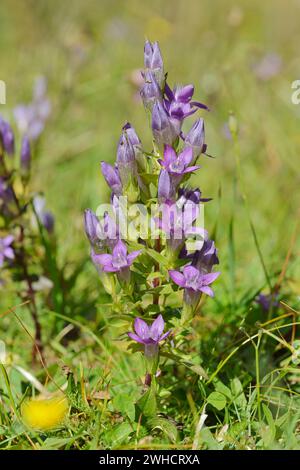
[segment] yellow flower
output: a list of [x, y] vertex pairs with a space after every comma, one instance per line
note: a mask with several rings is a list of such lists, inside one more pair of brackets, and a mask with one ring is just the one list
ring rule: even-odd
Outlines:
[[62, 423], [68, 412], [68, 400], [63, 394], [58, 396], [47, 397], [41, 396], [24, 401], [21, 407], [21, 414], [24, 421], [27, 426], [36, 430], [41, 430], [43, 431], [53, 429]]

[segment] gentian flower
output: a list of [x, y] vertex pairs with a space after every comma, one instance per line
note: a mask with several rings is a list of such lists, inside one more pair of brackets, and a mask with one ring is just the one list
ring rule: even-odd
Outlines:
[[144, 64], [145, 68], [152, 71], [156, 78], [159, 85], [162, 86], [163, 84], [164, 78], [163, 61], [158, 43], [158, 42], [151, 43], [151, 42], [147, 40], [144, 47]]
[[14, 241], [14, 237], [11, 235], [9, 235], [3, 238], [0, 238], [0, 267], [2, 267], [6, 258], [11, 260], [14, 259], [14, 252], [11, 246], [12, 242]]
[[108, 272], [119, 273], [123, 279], [128, 280], [129, 276], [129, 269], [135, 259], [141, 252], [141, 250], [134, 251], [127, 255], [127, 248], [124, 242], [119, 239], [114, 247], [112, 254], [94, 254], [93, 259], [97, 264], [101, 265], [103, 271]]
[[142, 73], [144, 80], [144, 84], [140, 92], [141, 97], [143, 101], [145, 108], [151, 111], [156, 101], [162, 102], [162, 92], [160, 87], [154, 74], [150, 70]]
[[171, 332], [171, 330], [163, 334], [165, 323], [161, 314], [153, 322], [150, 327], [145, 321], [140, 318], [136, 318], [134, 322], [134, 327], [135, 333], [128, 332], [128, 336], [133, 340], [145, 346], [145, 356], [151, 357], [157, 355], [159, 347], [159, 343], [168, 337]]
[[172, 92], [167, 83], [165, 89], [165, 97], [164, 101], [165, 107], [169, 114], [169, 116], [181, 122], [187, 117], [193, 114], [197, 111], [197, 108], [200, 108], [208, 110], [208, 107], [202, 103], [195, 101], [191, 101], [194, 93], [194, 85], [176, 86]]
[[199, 166], [188, 166], [191, 164], [193, 157], [193, 153], [191, 148], [187, 148], [177, 155], [174, 149], [170, 146], [166, 144], [164, 151], [164, 159], [159, 161], [161, 165], [165, 168], [172, 177], [173, 182], [177, 185], [185, 174], [195, 171], [201, 167]]
[[256, 298], [255, 300], [262, 308], [265, 312], [267, 312], [273, 307], [278, 308], [279, 306], [278, 294], [264, 294], [260, 293]]
[[88, 238], [90, 242], [91, 246], [95, 246], [99, 240], [101, 236], [101, 227], [98, 219], [95, 213], [90, 209], [86, 209], [84, 213], [84, 221], [85, 231]]
[[214, 241], [207, 239], [206, 241], [205, 239], [201, 250], [195, 252], [192, 259], [192, 265], [203, 272], [203, 273], [207, 273], [211, 272], [213, 266], [220, 263], [217, 254], [217, 250]]
[[158, 198], [159, 202], [170, 203], [170, 202], [174, 202], [176, 194], [176, 189], [175, 185], [171, 182], [171, 179], [169, 173], [164, 169], [162, 169], [159, 176], [158, 185]]
[[130, 139], [131, 134], [127, 135], [127, 128], [122, 128], [122, 134], [119, 141], [117, 152], [117, 165], [119, 176], [123, 186], [125, 189], [127, 185], [135, 180], [137, 175], [137, 167], [135, 157], [135, 149], [131, 140]]
[[201, 118], [197, 119], [188, 133], [185, 138], [185, 148], [191, 148], [193, 153], [193, 157], [192, 161], [194, 162], [200, 154], [205, 152], [207, 148], [205, 144], [205, 135], [204, 120]]
[[212, 297], [214, 296], [213, 290], [208, 286], [219, 276], [220, 272], [216, 272], [212, 273], [204, 274], [199, 270], [193, 266], [185, 266], [182, 273], [178, 271], [174, 270], [170, 270], [169, 274], [171, 278], [176, 284], [185, 289], [185, 301], [188, 303], [194, 303], [199, 297], [201, 292], [202, 292]]
[[45, 210], [45, 204], [46, 202], [44, 197], [39, 195], [38, 195], [34, 197], [33, 202], [34, 209], [38, 218], [40, 222], [50, 234], [51, 233], [53, 232], [55, 220], [53, 214], [49, 211]]
[[33, 98], [31, 103], [27, 105], [23, 104], [18, 105], [14, 110], [14, 116], [19, 130], [22, 134], [26, 134], [31, 141], [37, 140], [44, 129], [47, 120], [51, 112], [51, 105], [47, 95], [47, 84], [44, 77], [38, 77], [35, 82], [33, 92]]
[[156, 141], [159, 146], [168, 145], [172, 145], [178, 136], [179, 132], [174, 126], [174, 125], [170, 119], [168, 114], [163, 105], [160, 101], [156, 100], [153, 107], [152, 112], [152, 129], [154, 137]]
[[105, 162], [101, 162], [101, 167], [102, 173], [106, 181], [106, 182], [111, 189], [113, 194], [114, 194], [118, 196], [122, 194], [122, 185], [118, 170], [117, 168]]
[[14, 152], [15, 147], [14, 142], [14, 135], [11, 127], [9, 123], [6, 121], [0, 116], [0, 138], [4, 150], [7, 154], [12, 155]]
[[29, 140], [27, 136], [24, 136], [22, 140], [20, 158], [20, 166], [22, 173], [26, 175], [30, 171], [31, 157], [31, 151], [30, 144]]

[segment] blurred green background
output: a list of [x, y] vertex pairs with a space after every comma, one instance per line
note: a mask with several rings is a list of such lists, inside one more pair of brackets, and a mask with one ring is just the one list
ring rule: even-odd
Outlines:
[[[138, 72], [143, 64], [143, 45], [145, 37], [159, 41], [170, 83], [195, 83], [195, 97], [212, 108], [210, 113], [205, 113], [208, 151], [216, 159], [202, 158], [202, 168], [192, 182], [200, 186], [204, 196], [215, 199], [205, 207], [206, 228], [211, 232], [217, 221], [216, 239], [220, 254], [223, 275], [217, 286], [217, 292], [223, 290], [229, 282], [226, 268], [230, 254], [229, 245], [230, 220], [235, 221], [233, 226], [236, 255], [236, 285], [238, 290], [250, 287], [259, 288], [265, 282], [246, 211], [238, 188], [235, 198], [236, 165], [234, 144], [229, 135], [227, 126], [229, 113], [234, 112], [239, 124], [239, 140], [242, 169], [250, 212], [268, 271], [272, 273], [281, 271], [299, 215], [299, 195], [300, 107], [291, 103], [291, 82], [300, 78], [299, 29], [300, 1], [260, 0], [190, 0], [154, 1], [128, 0], [124, 1], [104, 0], [2, 0], [0, 6], [0, 78], [7, 84], [7, 103], [0, 111], [8, 117], [17, 103], [29, 101], [35, 76], [47, 76], [52, 104], [52, 114], [42, 138], [39, 157], [35, 164], [34, 189], [45, 191], [48, 206], [55, 214], [58, 232], [61, 262], [79, 260], [88, 255], [89, 248], [83, 231], [82, 212], [87, 207], [94, 209], [103, 201], [108, 201], [109, 191], [100, 173], [100, 160], [114, 161], [121, 127], [128, 120], [134, 125], [146, 148], [151, 149], [151, 136], [144, 110], [138, 96]], [[300, 285], [296, 281], [299, 270], [299, 239], [297, 239], [289, 266], [290, 287], [298, 294]], [[98, 276], [91, 266], [86, 276]]]

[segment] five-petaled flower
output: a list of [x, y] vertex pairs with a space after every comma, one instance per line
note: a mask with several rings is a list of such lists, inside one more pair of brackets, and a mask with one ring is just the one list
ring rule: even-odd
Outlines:
[[198, 293], [202, 292], [212, 297], [214, 296], [213, 290], [208, 286], [219, 276], [220, 272], [217, 272], [204, 274], [199, 270], [193, 266], [185, 266], [182, 273], [178, 271], [174, 270], [170, 270], [169, 274], [172, 279], [176, 284], [185, 289], [189, 295], [190, 294]]
[[113, 249], [112, 254], [94, 254], [93, 258], [95, 262], [101, 265], [104, 272], [110, 272], [121, 273], [128, 270], [137, 256], [141, 253], [141, 250], [136, 250], [127, 255], [127, 248], [125, 244], [122, 240], [119, 240]]
[[166, 144], [164, 151], [164, 159], [159, 161], [162, 167], [170, 174], [175, 185], [179, 183], [183, 176], [188, 173], [195, 171], [201, 167], [197, 165], [190, 165], [193, 159], [193, 152], [192, 148], [185, 148], [182, 152], [177, 155], [174, 149], [170, 146]]
[[134, 327], [135, 333], [128, 332], [128, 336], [133, 340], [139, 343], [144, 344], [145, 348], [145, 355], [151, 356], [157, 354], [158, 350], [159, 343], [168, 337], [171, 332], [171, 330], [163, 334], [165, 323], [161, 314], [153, 321], [150, 327], [145, 321], [140, 318], [136, 318], [134, 322]]

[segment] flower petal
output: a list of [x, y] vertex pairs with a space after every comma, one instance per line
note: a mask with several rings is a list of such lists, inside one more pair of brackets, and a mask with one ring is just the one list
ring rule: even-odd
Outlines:
[[200, 291], [201, 291], [206, 294], [210, 296], [210, 297], [214, 297], [214, 293], [212, 289], [210, 287], [206, 286], [202, 286], [200, 289]]
[[166, 144], [164, 151], [164, 166], [168, 166], [169, 165], [173, 162], [176, 161], [177, 157], [175, 150], [171, 146], [167, 145]]
[[149, 327], [145, 321], [140, 318], [136, 318], [134, 322], [134, 327], [135, 331], [139, 337], [143, 340], [145, 340], [149, 339]]
[[201, 280], [202, 280], [203, 285], [208, 285], [215, 281], [220, 274], [220, 272], [212, 272], [214, 273], [210, 273], [203, 275]]
[[178, 159], [183, 162], [186, 167], [190, 164], [193, 158], [193, 151], [191, 147], [187, 147], [178, 155]]
[[7, 236], [2, 240], [4, 245], [7, 246], [11, 245], [11, 244], [14, 240], [14, 236], [10, 235]]
[[193, 166], [192, 166], [185, 169], [183, 173], [184, 173], [184, 174], [193, 172], [201, 168], [201, 166], [197, 165]]
[[137, 250], [135, 251], [134, 251], [127, 255], [128, 266], [129, 265], [131, 265], [136, 257], [140, 255], [139, 254], [143, 251], [141, 250]]
[[113, 250], [113, 257], [117, 257], [121, 256], [122, 257], [126, 257], [127, 255], [127, 248], [125, 244], [122, 240], [119, 240], [116, 244]]
[[93, 253], [92, 256], [93, 261], [98, 264], [100, 264], [103, 266], [111, 266], [112, 260], [112, 255], [110, 254], [99, 254]]
[[150, 337], [155, 341], [159, 341], [159, 339], [163, 332], [165, 323], [161, 314], [153, 321], [153, 322], [150, 328]]
[[170, 335], [171, 331], [170, 329], [169, 331], [165, 333], [160, 337], [159, 341], [163, 341], [165, 339]]
[[3, 253], [5, 257], [10, 259], [14, 259], [14, 252], [12, 248], [8, 247], [6, 248], [5, 248]]
[[143, 340], [138, 336], [135, 333], [129, 332], [126, 334], [133, 340], [139, 343], [144, 344], [145, 344]]
[[181, 287], [185, 287], [185, 279], [184, 275], [180, 272], [175, 270], [170, 270], [169, 273], [169, 275], [174, 282], [176, 284], [180, 286]]

